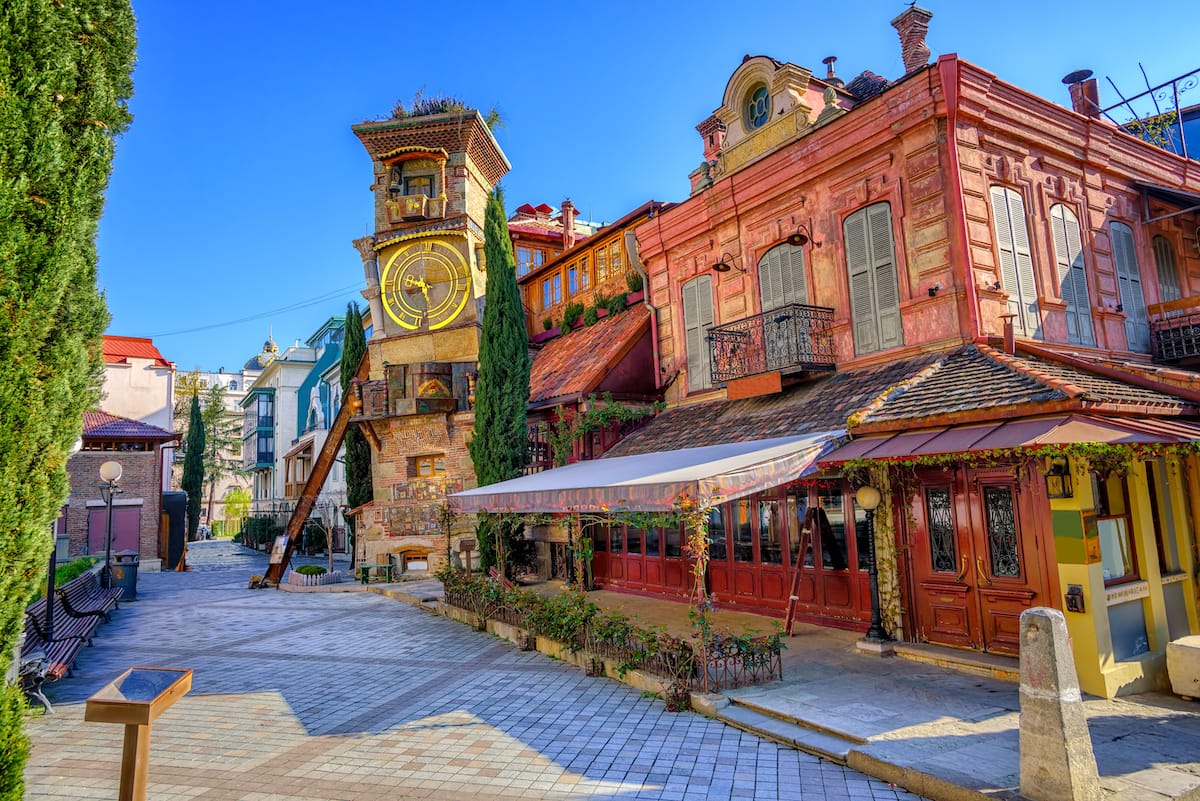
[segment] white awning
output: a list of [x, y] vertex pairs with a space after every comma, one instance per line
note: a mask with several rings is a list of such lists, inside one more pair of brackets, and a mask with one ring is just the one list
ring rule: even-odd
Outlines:
[[586, 461], [447, 496], [451, 507], [460, 512], [539, 512], [670, 511], [679, 498], [732, 500], [790, 482], [814, 470], [817, 460], [839, 443], [846, 433], [839, 430], [800, 436], [741, 442]]

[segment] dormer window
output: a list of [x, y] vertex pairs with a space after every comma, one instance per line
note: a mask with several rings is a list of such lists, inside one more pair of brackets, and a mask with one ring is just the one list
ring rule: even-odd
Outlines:
[[767, 86], [763, 84], [757, 84], [747, 94], [745, 104], [745, 123], [748, 131], [756, 130], [766, 124], [770, 117], [771, 103]]

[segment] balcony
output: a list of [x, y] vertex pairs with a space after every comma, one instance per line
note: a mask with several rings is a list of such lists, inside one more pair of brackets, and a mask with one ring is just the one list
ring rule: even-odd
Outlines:
[[400, 388], [390, 386], [387, 380], [361, 382], [357, 386], [361, 407], [356, 416], [361, 419], [381, 419], [389, 417], [439, 413], [454, 413], [458, 407], [458, 401], [453, 397], [410, 397]]
[[835, 357], [832, 334], [828, 330], [835, 316], [832, 308], [793, 304], [784, 306], [711, 329], [708, 334], [713, 382], [724, 382], [762, 373], [777, 372], [783, 374], [813, 371], [831, 371], [835, 369]]
[[410, 365], [385, 364], [383, 380], [354, 381], [354, 400], [358, 407], [354, 419], [366, 420], [423, 414], [447, 414], [472, 408], [473, 402], [475, 365], [463, 363], [435, 363], [429, 362]]
[[388, 221], [392, 223], [400, 223], [444, 218], [446, 202], [445, 198], [431, 198], [424, 194], [414, 195], [396, 195], [389, 198], [386, 202]]
[[1170, 363], [1190, 365], [1200, 360], [1200, 297], [1195, 296], [1149, 305], [1153, 361], [1161, 363]]

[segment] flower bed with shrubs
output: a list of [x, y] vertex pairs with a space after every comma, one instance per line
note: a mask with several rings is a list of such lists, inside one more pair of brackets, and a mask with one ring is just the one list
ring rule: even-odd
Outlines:
[[622, 613], [603, 611], [580, 592], [569, 590], [549, 598], [518, 588], [507, 589], [495, 579], [467, 575], [446, 567], [437, 574], [443, 584], [445, 603], [477, 615], [481, 626], [491, 619], [558, 642], [573, 653], [585, 652], [591, 658], [611, 661], [621, 679], [631, 669], [665, 678], [668, 707], [686, 706], [687, 691], [698, 689], [715, 691], [782, 678], [780, 634], [736, 635], [724, 630], [707, 628], [693, 635], [695, 642], [675, 637], [658, 628], [641, 627]]
[[344, 574], [340, 571], [327, 572], [325, 568], [318, 565], [302, 565], [289, 572], [287, 579], [287, 583], [294, 586], [308, 587], [313, 586], [320, 586], [339, 583], [345, 580]]

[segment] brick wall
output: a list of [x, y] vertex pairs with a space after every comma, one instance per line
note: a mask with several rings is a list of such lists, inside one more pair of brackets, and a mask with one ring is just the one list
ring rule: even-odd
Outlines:
[[118, 461], [124, 469], [118, 486], [121, 491], [116, 497], [117, 504], [124, 505], [140, 500], [139, 556], [146, 569], [154, 569], [157, 560], [163, 556], [159, 551], [159, 527], [161, 508], [161, 460], [160, 449], [148, 452], [81, 451], [70, 458], [67, 466], [70, 483], [70, 492], [66, 512], [66, 530], [70, 538], [69, 554], [72, 558], [87, 553], [88, 518], [89, 508], [103, 508], [99, 473], [100, 465], [109, 460]]

